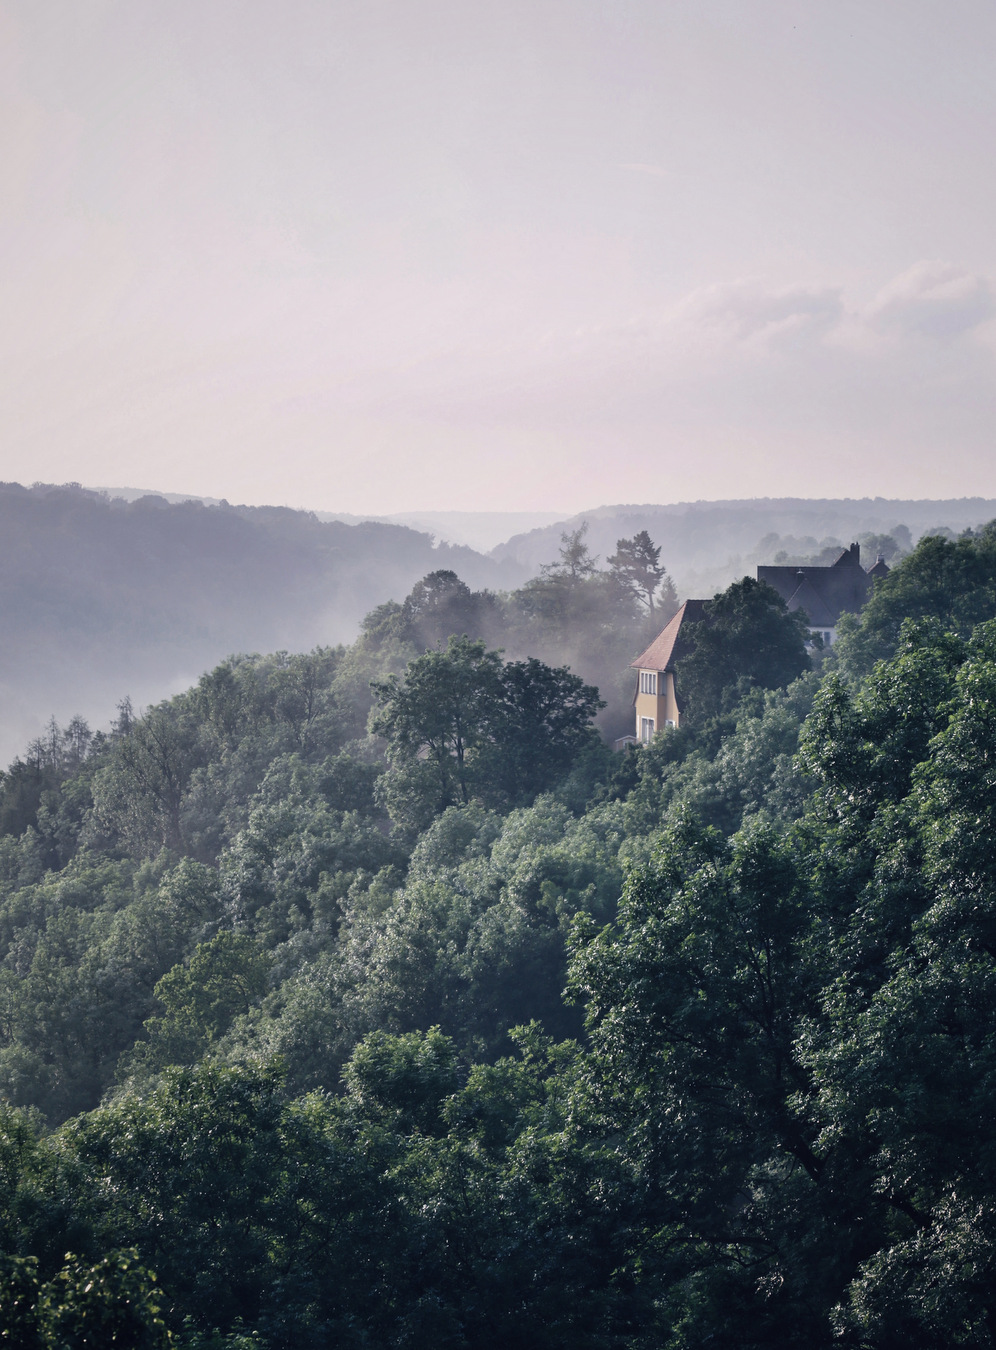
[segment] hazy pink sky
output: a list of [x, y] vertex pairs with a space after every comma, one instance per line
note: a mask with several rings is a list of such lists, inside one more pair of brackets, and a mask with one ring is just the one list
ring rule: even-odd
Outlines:
[[766, 495], [996, 496], [996, 172], [996, 9], [989, 0], [683, 0], [168, 0], [0, 0], [0, 478], [143, 486], [322, 509], [380, 513], [418, 509], [581, 509], [604, 502]]

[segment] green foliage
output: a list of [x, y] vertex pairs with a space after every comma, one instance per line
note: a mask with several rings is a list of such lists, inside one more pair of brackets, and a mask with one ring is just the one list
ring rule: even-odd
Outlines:
[[500, 607], [497, 598], [489, 592], [474, 593], [453, 571], [440, 570], [429, 574], [415, 585], [399, 611], [399, 634], [420, 651], [445, 646], [450, 636], [466, 636], [477, 639], [493, 638], [499, 629], [501, 621]]
[[153, 988], [159, 979], [214, 931], [222, 912], [217, 873], [188, 859], [172, 870], [164, 863], [144, 866], [81, 855], [72, 865], [40, 882], [13, 890], [0, 903], [0, 930], [6, 955], [0, 967], [0, 1086], [10, 1101], [38, 1106], [54, 1121], [94, 1106], [114, 1079], [117, 1061], [140, 1035], [142, 1023], [154, 1012]]
[[[366, 772], [367, 766], [342, 756], [316, 767], [306, 765], [296, 756], [273, 761], [251, 806], [246, 828], [239, 834], [221, 862], [221, 875], [233, 909], [243, 923], [270, 948], [306, 930], [334, 931], [338, 923], [338, 898], [358, 873], [373, 873], [404, 862], [404, 853], [386, 838], [380, 813], [371, 800], [379, 774]], [[338, 809], [332, 802], [357, 803], [359, 809]]]
[[394, 1037], [380, 1031], [372, 1032], [359, 1043], [346, 1066], [343, 1077], [348, 1094], [364, 1118], [403, 1134], [441, 1132], [441, 1104], [457, 1087], [457, 1067], [453, 1042], [441, 1033], [438, 1027], [432, 1027], [426, 1033], [414, 1032]]
[[260, 1069], [167, 1070], [163, 1083], [143, 1099], [128, 1097], [63, 1126], [62, 1145], [74, 1159], [83, 1179], [83, 1195], [96, 1232], [109, 1246], [137, 1245], [163, 1282], [168, 1320], [177, 1318], [177, 1301], [204, 1326], [230, 1327], [237, 1317], [259, 1309], [259, 1269], [266, 1261], [269, 1198], [280, 1182], [278, 1075]]
[[688, 717], [699, 722], [723, 710], [732, 690], [741, 695], [752, 687], [771, 689], [787, 686], [809, 666], [804, 644], [808, 637], [808, 620], [802, 611], [790, 613], [781, 597], [767, 585], [745, 576], [707, 604], [706, 619], [688, 626], [687, 638], [693, 649], [681, 662], [679, 695]]
[[[593, 738], [597, 691], [521, 644], [508, 662], [483, 639], [563, 641], [578, 614], [603, 656], [640, 633], [637, 589], [596, 566], [581, 530], [564, 539], [561, 560], [512, 597], [481, 597], [442, 571], [374, 614], [351, 650], [230, 659], [186, 693], [137, 718], [126, 703], [108, 736], [54, 727], [0, 786], [9, 832], [0, 838], [0, 1093], [0, 1143], [0, 1341], [29, 1346], [111, 1344], [318, 1350], [326, 1345], [589, 1350], [691, 1350], [702, 1345], [992, 1349], [996, 1178], [996, 877], [992, 767], [996, 754], [996, 626], [985, 615], [987, 535], [928, 544], [853, 631], [870, 644], [911, 604], [938, 611], [888, 629], [884, 658], [861, 675], [854, 634], [819, 670], [806, 670], [799, 622], [750, 582], [714, 600], [681, 691], [697, 712], [680, 730], [618, 758]], [[656, 546], [637, 537], [627, 542], [658, 568]]]
[[[474, 753], [487, 739], [490, 710], [497, 701], [501, 684], [501, 658], [498, 652], [487, 652], [484, 643], [464, 638], [451, 638], [446, 651], [429, 651], [408, 666], [403, 683], [396, 675], [373, 686], [380, 708], [371, 720], [371, 731], [387, 740], [390, 761], [400, 769], [407, 799], [391, 792], [395, 784], [389, 775], [384, 792], [396, 821], [420, 832], [440, 812], [459, 800], [466, 805], [471, 795]], [[425, 798], [410, 792], [413, 771]]]
[[36, 824], [38, 811], [46, 784], [46, 776], [40, 764], [27, 762], [18, 759], [9, 767], [0, 780], [2, 795], [0, 799], [0, 833], [18, 837], [31, 825]]
[[573, 986], [587, 1001], [594, 1054], [582, 1103], [597, 1132], [623, 1131], [625, 1156], [653, 1182], [642, 1199], [641, 1231], [667, 1236], [656, 1266], [674, 1321], [671, 1344], [685, 1346], [713, 1337], [735, 1344], [842, 1343], [991, 1346], [992, 1225], [996, 1044], [990, 1014], [996, 983], [988, 764], [996, 744], [994, 634], [985, 624], [967, 644], [926, 624], [904, 628], [899, 652], [854, 697], [834, 678], [822, 690], [802, 741], [804, 757], [818, 785], [807, 817], [787, 844], [754, 827], [727, 841], [688, 822], [672, 827], [658, 852], [628, 882], [617, 929], [580, 934]]
[[807, 673], [784, 690], [748, 692], [726, 715], [654, 740], [649, 746], [631, 749], [605, 792], [625, 798], [624, 817], [628, 834], [638, 837], [649, 835], [670, 813], [683, 806], [693, 811], [698, 819], [730, 835], [750, 816], [762, 815], [785, 826], [799, 817], [813, 785], [796, 753], [804, 720], [810, 712], [820, 683], [816, 673]]
[[249, 804], [274, 759], [293, 754], [312, 765], [336, 755], [361, 729], [367, 706], [354, 710], [341, 651], [320, 648], [306, 655], [232, 658], [204, 676], [193, 690], [147, 711], [143, 717], [123, 716], [108, 744], [100, 746], [92, 764], [92, 801], [81, 830], [81, 840], [91, 846], [117, 848], [134, 855], [150, 856], [164, 848], [212, 862], [246, 822]]
[[154, 996], [164, 1013], [144, 1022], [148, 1041], [136, 1046], [133, 1061], [151, 1069], [195, 1062], [208, 1052], [237, 1016], [247, 1014], [266, 991], [270, 962], [249, 936], [224, 930], [196, 948], [187, 963], [173, 967], [155, 986]]
[[65, 1266], [49, 1281], [41, 1282], [35, 1257], [7, 1258], [0, 1266], [0, 1344], [15, 1346], [20, 1350], [101, 1350], [105, 1347], [121, 1347], [130, 1350], [159, 1350], [173, 1343], [159, 1314], [154, 1275], [139, 1264], [135, 1249], [109, 1253], [92, 1264], [67, 1253]]
[[929, 534], [877, 584], [859, 619], [851, 618], [842, 628], [837, 655], [843, 670], [856, 679], [867, 675], [876, 661], [890, 656], [898, 643], [903, 621], [934, 619], [945, 629], [966, 638], [975, 625], [996, 617], [996, 528], [992, 522], [974, 535], [970, 530], [957, 540]]
[[156, 1298], [155, 1277], [139, 1264], [136, 1250], [109, 1253], [93, 1264], [77, 1260], [67, 1253], [67, 1264], [39, 1293], [39, 1321], [44, 1344], [67, 1350], [82, 1350], [86, 1347], [126, 1347], [130, 1350], [157, 1350], [168, 1345], [169, 1341]]
[[584, 750], [596, 741], [590, 721], [604, 704], [596, 690], [566, 669], [554, 669], [531, 657], [525, 661], [508, 663], [502, 668], [498, 696], [488, 713], [488, 740], [479, 775], [485, 787], [482, 795], [493, 803], [525, 804], [563, 778]]
[[427, 652], [408, 666], [403, 682], [395, 676], [373, 686], [381, 708], [371, 720], [371, 731], [387, 739], [391, 770], [383, 779], [383, 794], [395, 822], [413, 833], [423, 830], [447, 807], [478, 797], [492, 805], [527, 802], [564, 775], [581, 751], [592, 743], [591, 719], [602, 704], [597, 691], [565, 669], [554, 670], [535, 659], [503, 665], [500, 654], [466, 638], [451, 638], [447, 650]]

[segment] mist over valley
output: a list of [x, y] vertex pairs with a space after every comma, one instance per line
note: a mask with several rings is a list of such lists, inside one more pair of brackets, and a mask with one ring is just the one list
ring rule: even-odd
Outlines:
[[[755, 566], [789, 556], [808, 559], [862, 537], [888, 536], [898, 525], [902, 553], [927, 529], [957, 533], [996, 515], [996, 502], [977, 499], [922, 501], [776, 499], [601, 507], [521, 532], [522, 513], [457, 513], [416, 513], [426, 528], [356, 517], [351, 523], [282, 507], [248, 507], [114, 489], [105, 492], [70, 486], [0, 484], [0, 517], [5, 545], [0, 564], [0, 607], [6, 638], [0, 657], [0, 757], [9, 762], [54, 717], [62, 724], [78, 713], [97, 727], [108, 725], [121, 698], [143, 707], [192, 684], [201, 673], [233, 653], [296, 651], [354, 641], [364, 616], [386, 601], [402, 602], [418, 580], [433, 571], [452, 570], [472, 591], [512, 592], [557, 559], [562, 535], [586, 524], [586, 547], [602, 569], [620, 539], [647, 529], [680, 597], [709, 597]], [[586, 679], [603, 686], [617, 711], [606, 731], [622, 735], [630, 662], [642, 642], [642, 632], [632, 638], [633, 650], [616, 649], [608, 665], [583, 631], [564, 633], [546, 657], [566, 660]], [[503, 527], [511, 533], [488, 551], [453, 543], [446, 538], [450, 532], [490, 539]], [[527, 637], [495, 631], [489, 634], [501, 646], [513, 641], [516, 657], [541, 653], [517, 648]]]

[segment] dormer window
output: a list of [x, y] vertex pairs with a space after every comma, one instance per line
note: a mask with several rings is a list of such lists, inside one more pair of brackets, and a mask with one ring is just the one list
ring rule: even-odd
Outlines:
[[657, 673], [652, 671], [640, 671], [640, 692], [644, 694], [656, 695], [657, 691]]

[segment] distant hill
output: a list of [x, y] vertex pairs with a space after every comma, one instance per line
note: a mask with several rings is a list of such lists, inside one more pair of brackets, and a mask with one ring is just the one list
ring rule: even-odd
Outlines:
[[[384, 521], [321, 519], [317, 513], [274, 507], [251, 507], [124, 488], [102, 492], [74, 485], [25, 487], [0, 483], [0, 632], [0, 764], [10, 761], [54, 714], [62, 723], [78, 711], [100, 727], [112, 718], [117, 700], [127, 694], [140, 706], [182, 689], [231, 651], [301, 650], [355, 638], [362, 616], [387, 599], [402, 599], [426, 572], [449, 567], [473, 588], [513, 589], [557, 557], [561, 534], [589, 521], [589, 545], [604, 561], [620, 539], [647, 528], [682, 595], [708, 596], [786, 547], [792, 555], [816, 550], [832, 537], [846, 543], [866, 532], [885, 534], [904, 524], [914, 539], [931, 528], [958, 530], [996, 518], [996, 501], [977, 498], [937, 501], [784, 499], [606, 506], [553, 522], [552, 513], [424, 512], [407, 517], [425, 529]], [[531, 521], [538, 525], [495, 546], [490, 555], [456, 544], [434, 544], [433, 535], [487, 540]]]
[[367, 517], [327, 512], [315, 512], [320, 520], [339, 520], [352, 523], [373, 519], [387, 523], [399, 524], [430, 532], [440, 541], [467, 546], [479, 551], [488, 551], [514, 534], [542, 527], [560, 521], [563, 513], [553, 512], [493, 512], [425, 511], [374, 517]]
[[395, 524], [322, 522], [311, 513], [283, 508], [238, 507], [148, 495], [129, 501], [77, 487], [23, 486], [0, 483], [0, 632], [0, 762], [7, 763], [54, 713], [61, 722], [78, 712], [102, 726], [113, 717], [116, 701], [128, 693], [140, 705], [176, 692], [231, 651], [305, 650], [317, 644], [353, 640], [363, 614], [389, 598], [403, 599], [417, 579], [436, 568], [452, 568], [473, 587], [507, 588], [520, 584], [527, 574], [512, 558], [502, 563], [465, 547], [434, 546], [431, 535]]
[[604, 506], [516, 535], [492, 550], [494, 559], [516, 563], [531, 573], [555, 555], [562, 532], [574, 530], [586, 519], [589, 525], [587, 540], [592, 552], [604, 558], [615, 551], [616, 541], [645, 529], [662, 549], [661, 559], [674, 578], [680, 595], [709, 596], [761, 562], [772, 562], [781, 540], [809, 541], [814, 550], [831, 538], [848, 544], [864, 533], [887, 534], [904, 524], [914, 540], [933, 529], [946, 528], [958, 532], [996, 518], [996, 499], [972, 498], [926, 500], [761, 498], [748, 500]]
[[[319, 521], [359, 524], [371, 521], [405, 526], [434, 535], [438, 542], [467, 546], [479, 552], [487, 552], [512, 535], [534, 529], [561, 520], [564, 513], [553, 511], [418, 511], [381, 515], [315, 510], [314, 514]], [[206, 505], [229, 505], [224, 499], [211, 498], [125, 487], [92, 486], [90, 490], [132, 502], [144, 496], [157, 495], [172, 503], [196, 501]]]

